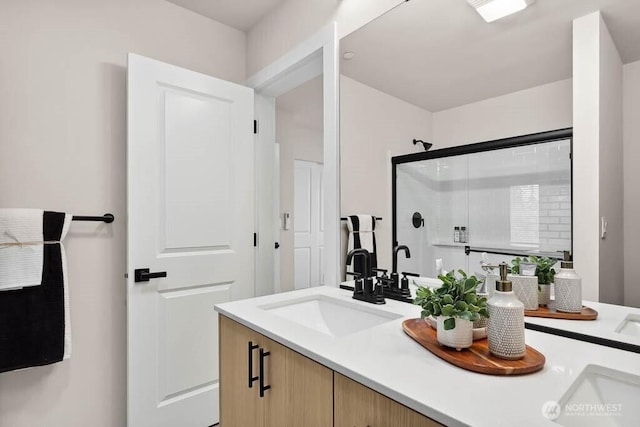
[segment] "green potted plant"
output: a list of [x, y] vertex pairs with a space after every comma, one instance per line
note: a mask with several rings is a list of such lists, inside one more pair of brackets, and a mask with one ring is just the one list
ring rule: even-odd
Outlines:
[[511, 272], [516, 274], [520, 274], [520, 263], [531, 263], [536, 265], [535, 272], [535, 276], [537, 276], [538, 290], [538, 304], [541, 306], [545, 306], [549, 304], [550, 300], [550, 286], [554, 279], [556, 273], [553, 267], [557, 262], [557, 260], [549, 257], [540, 257], [533, 255], [523, 258], [517, 257], [512, 260]]
[[473, 342], [473, 322], [483, 317], [488, 318], [489, 314], [486, 305], [486, 298], [477, 296], [476, 291], [479, 282], [475, 276], [469, 276], [462, 270], [458, 270], [458, 275], [452, 271], [438, 277], [443, 283], [441, 287], [434, 289], [422, 286], [417, 289], [414, 303], [422, 308], [421, 317], [434, 316], [437, 320], [437, 339], [440, 344], [460, 350], [471, 346]]

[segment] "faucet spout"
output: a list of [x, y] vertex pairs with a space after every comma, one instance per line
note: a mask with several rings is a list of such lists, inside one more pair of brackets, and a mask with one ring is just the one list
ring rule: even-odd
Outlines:
[[392, 273], [398, 273], [397, 269], [398, 253], [398, 252], [403, 251], [405, 252], [405, 257], [407, 258], [411, 258], [410, 252], [409, 248], [405, 245], [400, 245], [393, 248], [393, 266]]
[[364, 261], [364, 265], [363, 278], [371, 277], [371, 255], [368, 250], [362, 248], [354, 249], [348, 252], [346, 260], [346, 265], [351, 265], [352, 259], [357, 255], [364, 256], [365, 260]]

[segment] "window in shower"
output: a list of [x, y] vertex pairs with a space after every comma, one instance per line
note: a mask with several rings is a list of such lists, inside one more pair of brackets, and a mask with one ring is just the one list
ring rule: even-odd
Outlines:
[[539, 244], [539, 184], [530, 184], [526, 185], [510, 186], [510, 242], [512, 246], [533, 247], [537, 248]]

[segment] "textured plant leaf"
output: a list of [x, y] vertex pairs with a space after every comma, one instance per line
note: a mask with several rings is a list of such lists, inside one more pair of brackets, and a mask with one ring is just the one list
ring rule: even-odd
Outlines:
[[445, 330], [450, 330], [455, 328], [455, 318], [451, 317], [444, 320], [443, 325]]

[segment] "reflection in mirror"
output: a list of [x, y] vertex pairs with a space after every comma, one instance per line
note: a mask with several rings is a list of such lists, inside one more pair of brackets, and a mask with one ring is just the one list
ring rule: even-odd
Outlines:
[[[566, 1], [538, 0], [531, 8], [487, 25], [465, 1], [432, 0], [406, 2], [341, 40], [341, 171], [341, 214], [367, 213], [385, 218], [377, 232], [379, 268], [391, 268], [393, 243], [391, 217], [391, 157], [425, 151], [411, 142], [416, 139], [434, 144], [430, 151], [566, 128], [581, 129], [581, 141], [576, 143], [582, 157], [600, 154], [601, 164], [587, 168], [583, 162], [579, 172], [597, 176], [596, 185], [583, 179], [574, 183], [574, 197], [589, 198], [595, 205], [574, 214], [574, 236], [600, 236], [599, 224], [586, 217], [592, 211], [607, 211], [609, 229], [606, 239], [594, 238], [595, 254], [582, 262], [601, 267], [584, 278], [590, 298], [612, 303], [640, 306], [640, 274], [629, 261], [622, 265], [621, 259], [637, 259], [639, 249], [633, 244], [640, 236], [640, 230], [631, 219], [640, 216], [640, 197], [631, 190], [635, 185], [625, 185], [624, 221], [622, 225], [622, 142], [612, 141], [623, 132], [621, 114], [637, 118], [640, 109], [640, 3], [621, 0], [570, 0]], [[597, 105], [593, 108], [617, 124], [600, 128], [612, 132], [601, 139], [593, 153], [583, 140], [591, 137], [591, 129], [585, 134], [584, 122], [574, 123], [574, 117], [581, 118], [583, 82], [590, 69], [584, 66], [576, 67], [573, 34], [575, 20], [599, 10], [602, 16], [602, 37], [609, 37], [619, 58], [616, 70], [621, 76], [600, 81], [600, 88], [620, 87], [619, 109]], [[640, 157], [640, 145], [634, 143], [633, 136], [640, 134], [640, 122], [624, 120], [624, 183], [634, 183], [640, 179], [628, 152]], [[454, 215], [461, 215], [460, 226], [467, 221], [470, 240], [477, 237], [478, 228], [490, 226], [482, 217], [468, 217], [468, 212], [475, 212], [470, 198]], [[508, 232], [510, 240], [512, 229], [510, 225], [481, 244], [492, 247]], [[477, 169], [450, 164], [450, 168], [461, 174]], [[449, 240], [453, 240], [453, 222], [441, 234]], [[532, 219], [514, 209], [513, 216], [523, 222]], [[531, 238], [520, 234], [521, 245], [533, 245]], [[422, 274], [431, 274], [435, 267], [430, 257], [427, 268]], [[425, 228], [431, 227], [426, 212], [419, 212], [425, 219]], [[538, 250], [556, 251], [560, 248], [552, 245]], [[343, 257], [346, 250], [347, 231], [343, 235]], [[475, 261], [469, 263], [469, 269], [475, 273]], [[616, 280], [599, 280], [598, 273], [603, 278], [612, 277]]]
[[[341, 41], [341, 72], [341, 214], [367, 213], [385, 218], [377, 232], [379, 268], [391, 268], [394, 239], [392, 225], [391, 157], [424, 152], [423, 146], [411, 143], [416, 139], [434, 144], [430, 151], [568, 128], [575, 130], [573, 184], [574, 211], [572, 239], [585, 256], [577, 267], [587, 269], [582, 282], [590, 300], [640, 307], [640, 271], [635, 266], [640, 250], [635, 243], [640, 237], [640, 199], [636, 184], [640, 179], [635, 159], [640, 158], [640, 121], [633, 119], [640, 116], [640, 2], [617, 0], [540, 0], [524, 11], [487, 25], [465, 1], [437, 0], [416, 0], [404, 3]], [[500, 157], [489, 159], [502, 164], [503, 170], [493, 170], [483, 156], [496, 156], [487, 152], [473, 160], [440, 159], [426, 168], [433, 187], [441, 179], [448, 188], [439, 203], [450, 211], [438, 230], [428, 212], [434, 205], [407, 211], [397, 233], [421, 233], [423, 228], [415, 228], [411, 220], [416, 211], [424, 220], [424, 232], [437, 236], [440, 243], [421, 248], [398, 237], [398, 244], [408, 244], [413, 256], [410, 260], [399, 259], [400, 265], [426, 276], [434, 276], [436, 253], [454, 252], [454, 226], [466, 225], [470, 242], [489, 249], [537, 246], [537, 250], [550, 253], [566, 248], [568, 232], [561, 218], [557, 230], [542, 230], [544, 213], [528, 205], [536, 190], [516, 180], [502, 183], [502, 194], [492, 201], [490, 193], [473, 187], [472, 176], [490, 171], [492, 179], [499, 182], [502, 173], [510, 173], [510, 164]], [[624, 307], [604, 323], [606, 305], [602, 303], [597, 322], [555, 323], [564, 331], [580, 328], [583, 335], [603, 334], [611, 340], [625, 341], [615, 329], [635, 309]], [[582, 29], [584, 38], [608, 41], [588, 60], [576, 45], [574, 20], [601, 10], [597, 28]], [[468, 268], [473, 273], [478, 272], [481, 253], [474, 252], [453, 261], [446, 268]], [[492, 224], [490, 209], [506, 202], [510, 224]], [[398, 179], [404, 180], [414, 198], [424, 197], [422, 189], [406, 169]], [[444, 201], [465, 188], [469, 191], [469, 199]], [[561, 180], [553, 160], [547, 163], [547, 173]], [[600, 223], [603, 215], [608, 223], [606, 238], [601, 238]], [[501, 262], [506, 256], [488, 254], [487, 262]], [[538, 204], [542, 203], [542, 188], [552, 184], [538, 183]], [[563, 146], [559, 146], [557, 160], [567, 162]], [[576, 236], [589, 236], [588, 245], [578, 245]], [[541, 232], [558, 232], [554, 243]], [[538, 224], [538, 243], [530, 224]], [[585, 121], [586, 110], [599, 113]], [[346, 230], [343, 234], [343, 258], [346, 251]], [[594, 77], [592, 70], [608, 70]], [[599, 88], [606, 97], [592, 93]], [[531, 170], [522, 174], [533, 174], [544, 171]]]
[[[404, 156], [394, 159], [395, 171], [395, 209], [394, 220], [395, 242], [408, 245], [418, 256], [398, 261], [400, 270], [419, 272], [422, 276], [435, 277], [442, 272], [460, 268], [482, 277], [480, 266], [482, 252], [492, 256], [484, 260], [496, 264], [504, 260], [509, 262], [512, 256], [534, 255], [561, 258], [564, 251], [571, 251], [571, 139], [544, 141], [545, 134], [541, 134], [539, 143], [477, 152], [485, 144], [478, 144], [458, 149], [459, 155], [448, 155], [453, 150], [438, 150], [422, 154]], [[418, 211], [424, 218], [424, 226], [415, 228], [412, 215]], [[509, 144], [517, 143], [518, 137], [507, 140]]]
[[323, 285], [322, 265], [323, 243], [322, 177], [323, 167], [323, 76], [321, 75], [276, 98], [276, 152], [279, 175], [279, 196], [275, 200], [279, 221], [279, 245], [276, 251], [276, 283], [280, 284], [280, 290], [285, 291]]

